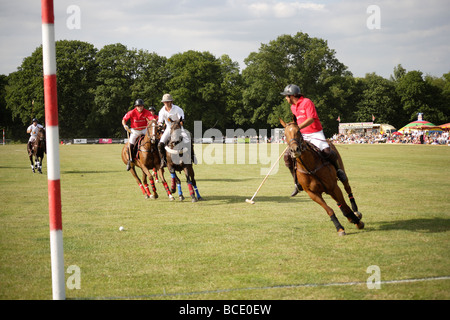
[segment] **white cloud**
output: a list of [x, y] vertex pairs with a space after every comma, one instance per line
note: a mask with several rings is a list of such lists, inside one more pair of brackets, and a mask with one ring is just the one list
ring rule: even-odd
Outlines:
[[[267, 43], [283, 34], [294, 34], [300, 31], [307, 33], [311, 36], [326, 39], [330, 48], [335, 49], [337, 57], [357, 76], [363, 76], [367, 72], [375, 72], [387, 78], [399, 62], [408, 70], [418, 70], [438, 76], [450, 71], [450, 61], [447, 57], [450, 43], [450, 24], [447, 17], [450, 7], [449, 1], [430, 0], [425, 3], [419, 0], [380, 0], [376, 2], [381, 11], [381, 30], [369, 30], [365, 24], [368, 17], [367, 8], [374, 1], [346, 0], [299, 1], [291, 0], [130, 0], [125, 2], [117, 0], [59, 0], [55, 2], [56, 39], [75, 39], [90, 42], [100, 50], [106, 44], [121, 43], [130, 48], [143, 49], [169, 57], [173, 54], [189, 50], [208, 51], [217, 56], [227, 54], [244, 68], [243, 60], [253, 51], [258, 51], [262, 43]], [[24, 58], [30, 55], [41, 43], [41, 14], [40, 2], [35, 0], [20, 0], [22, 1], [0, 3], [0, 73], [7, 74], [16, 70]], [[66, 10], [69, 5], [78, 5], [81, 11], [81, 30], [69, 30], [66, 25], [68, 15]]]

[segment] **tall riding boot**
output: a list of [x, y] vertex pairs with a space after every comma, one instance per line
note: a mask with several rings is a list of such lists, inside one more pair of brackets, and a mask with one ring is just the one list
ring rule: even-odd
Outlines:
[[348, 179], [345, 173], [340, 167], [338, 161], [338, 157], [336, 152], [330, 148], [327, 148], [322, 151], [325, 158], [327, 160], [335, 167], [337, 174], [338, 179], [342, 182], [346, 182]]
[[292, 197], [298, 194], [298, 192], [302, 191], [303, 190], [302, 186], [298, 183], [297, 179], [296, 172], [294, 165], [294, 160], [289, 153], [289, 151], [285, 151], [287, 152], [284, 155], [284, 159], [286, 167], [288, 167], [294, 180], [295, 189], [294, 190], [291, 195], [291, 197]]
[[127, 163], [127, 170], [128, 172], [131, 168], [131, 162], [133, 161], [133, 157], [135, 150], [134, 152], [135, 146], [135, 144], [131, 144], [130, 142], [129, 147], [129, 152], [130, 152]]
[[165, 165], [167, 161], [166, 157], [165, 144], [164, 142], [160, 142], [158, 145], [158, 151], [160, 156], [161, 162], [160, 166], [161, 166], [162, 169]]
[[195, 155], [194, 149], [194, 145], [192, 140], [191, 143], [191, 163], [193, 164], [197, 164], [197, 159]]

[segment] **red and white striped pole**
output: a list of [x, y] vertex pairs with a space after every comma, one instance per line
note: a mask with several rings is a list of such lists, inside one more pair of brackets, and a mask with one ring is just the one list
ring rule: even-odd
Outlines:
[[62, 229], [61, 195], [60, 180], [59, 137], [56, 71], [56, 53], [55, 40], [53, 0], [41, 0], [42, 14], [42, 34], [43, 56], [44, 86], [47, 150], [48, 192], [49, 207], [50, 239], [53, 300], [65, 300], [65, 282]]

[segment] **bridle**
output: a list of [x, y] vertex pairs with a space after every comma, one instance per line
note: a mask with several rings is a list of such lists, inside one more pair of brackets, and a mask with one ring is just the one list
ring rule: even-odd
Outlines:
[[[295, 136], [288, 141], [287, 143], [291, 152], [292, 153], [293, 153], [292, 148], [293, 147], [291, 147], [293, 143], [296, 143], [299, 149], [300, 153], [306, 150], [306, 145], [303, 143], [304, 141], [301, 134], [299, 130], [298, 131], [299, 138], [295, 138]], [[299, 126], [294, 122], [292, 122], [287, 124], [285, 129], [286, 129], [290, 126], [294, 126], [292, 125]]]

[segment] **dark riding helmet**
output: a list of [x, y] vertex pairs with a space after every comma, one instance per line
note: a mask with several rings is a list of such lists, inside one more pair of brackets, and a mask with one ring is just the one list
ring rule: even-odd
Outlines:
[[301, 95], [301, 91], [299, 86], [292, 84], [290, 84], [286, 86], [284, 90], [281, 94], [281, 95], [288, 96], [288, 95], [299, 96]]
[[32, 122], [37, 122], [39, 121], [35, 118], [33, 118]]
[[142, 106], [140, 105], [144, 106], [144, 101], [141, 99], [137, 99], [134, 104], [134, 106]]
[[156, 110], [152, 105], [150, 108], [149, 106], [149, 111], [157, 112], [156, 111]]

